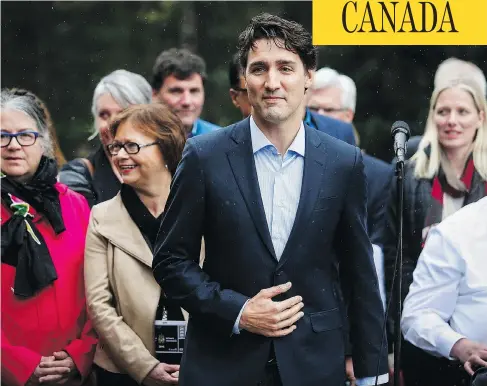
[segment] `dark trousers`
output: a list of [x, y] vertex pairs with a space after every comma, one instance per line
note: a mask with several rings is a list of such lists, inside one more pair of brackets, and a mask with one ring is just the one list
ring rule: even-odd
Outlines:
[[405, 386], [469, 386], [471, 378], [460, 363], [456, 361], [451, 361], [445, 358], [438, 358], [431, 355], [411, 344], [403, 340], [402, 345], [402, 356], [401, 365], [404, 378]]
[[275, 363], [266, 365], [264, 374], [261, 381], [256, 385], [258, 386], [282, 386], [282, 384], [280, 376], [278, 369], [277, 363], [273, 362]]
[[282, 386], [282, 383], [278, 367], [273, 344], [271, 344], [270, 352], [269, 355], [268, 360], [266, 364], [264, 373], [261, 380], [258, 382], [257, 386]]

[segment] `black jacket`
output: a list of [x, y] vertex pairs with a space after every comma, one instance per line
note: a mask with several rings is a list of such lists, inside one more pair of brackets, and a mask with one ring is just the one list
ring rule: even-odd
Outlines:
[[[188, 140], [173, 181], [161, 227], [160, 240], [153, 262], [154, 276], [164, 289], [166, 296], [186, 309], [190, 315], [180, 375], [180, 386], [207, 384], [215, 386], [244, 386], [258, 384], [273, 346], [283, 386], [343, 385], [345, 380], [343, 318], [343, 304], [349, 304], [350, 339], [353, 349], [355, 377], [375, 376], [379, 357], [384, 316], [372, 255], [372, 248], [366, 230], [366, 185], [361, 150], [306, 126], [306, 149], [301, 196], [293, 228], [280, 261], [276, 259], [261, 200], [252, 149], [249, 123], [247, 119], [230, 127]], [[297, 322], [297, 329], [286, 337], [273, 339], [243, 331], [238, 335], [232, 335], [232, 328], [245, 302], [262, 289], [288, 282], [294, 283], [291, 289], [276, 300], [281, 300], [297, 295], [303, 296], [305, 316]], [[198, 264], [202, 235], [205, 240], [206, 259], [202, 270]], [[387, 373], [387, 348], [382, 349], [380, 374]], [[351, 297], [344, 301], [341, 286], [346, 286]]]

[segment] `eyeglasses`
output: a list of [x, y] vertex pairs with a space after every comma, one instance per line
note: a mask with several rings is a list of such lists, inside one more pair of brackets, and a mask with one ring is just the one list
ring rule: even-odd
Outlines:
[[152, 146], [158, 144], [158, 141], [155, 142], [143, 145], [138, 145], [140, 144], [134, 142], [118, 143], [114, 143], [107, 145], [107, 149], [109, 153], [113, 156], [117, 155], [122, 148], [124, 149], [127, 154], [135, 154], [139, 153], [140, 149], [145, 147]]
[[330, 108], [332, 107], [326, 108], [309, 106], [308, 107], [310, 111], [317, 113], [320, 111], [321, 111], [328, 114], [336, 112], [344, 111], [347, 109], [343, 108]]
[[10, 144], [13, 138], [15, 138], [20, 146], [27, 147], [25, 146], [30, 146], [34, 145], [38, 137], [42, 137], [39, 132], [33, 131], [22, 131], [24, 132], [13, 133], [5, 132], [1, 132], [1, 148], [8, 147]]

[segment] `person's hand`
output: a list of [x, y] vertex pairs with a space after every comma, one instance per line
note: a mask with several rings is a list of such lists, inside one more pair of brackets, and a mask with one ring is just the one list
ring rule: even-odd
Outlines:
[[54, 358], [53, 360], [41, 362], [39, 365], [40, 369], [44, 370], [44, 375], [39, 378], [39, 383], [42, 384], [46, 383], [51, 384], [56, 384], [61, 385], [66, 384], [68, 380], [72, 380], [79, 377], [79, 373], [74, 362], [67, 352], [63, 351], [58, 352], [54, 352], [52, 358]]
[[163, 363], [159, 363], [146, 377], [143, 381], [143, 385], [148, 386], [158, 386], [171, 385], [178, 384], [179, 374], [179, 365], [171, 365]]
[[465, 370], [471, 375], [473, 375], [477, 367], [487, 367], [487, 346], [467, 339], [466, 338], [462, 338], [455, 343], [450, 352], [450, 356], [454, 357], [460, 360], [464, 365]]
[[296, 329], [295, 323], [305, 315], [300, 311], [304, 305], [300, 296], [296, 296], [279, 302], [273, 301], [272, 298], [287, 291], [291, 288], [291, 282], [285, 284], [261, 290], [259, 293], [249, 300], [245, 306], [240, 319], [239, 327], [253, 333], [269, 337], [281, 337], [289, 334]]
[[346, 372], [346, 376], [350, 386], [355, 386], [356, 384], [356, 379], [354, 375], [354, 373], [352, 357], [347, 357], [345, 358]]
[[[38, 385], [42, 383], [48, 383], [49, 381], [53, 382], [62, 380], [65, 374], [69, 373], [70, 369], [67, 367], [43, 367], [48, 363], [54, 363], [56, 360], [54, 356], [45, 357], [43, 355], [39, 364], [36, 368], [31, 376], [27, 381], [26, 386], [31, 386]], [[44, 378], [48, 377], [47, 380]], [[44, 379], [41, 381], [42, 377]]]

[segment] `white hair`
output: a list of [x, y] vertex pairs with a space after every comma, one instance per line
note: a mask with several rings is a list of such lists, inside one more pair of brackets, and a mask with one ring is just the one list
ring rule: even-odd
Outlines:
[[[475, 167], [483, 179], [487, 181], [487, 121], [486, 117], [487, 111], [487, 102], [480, 89], [479, 85], [470, 78], [468, 79], [452, 80], [436, 88], [433, 92], [430, 103], [430, 107], [424, 134], [419, 144], [417, 152], [413, 155], [412, 160], [416, 161], [414, 173], [416, 178], [420, 178], [431, 179], [437, 174], [440, 166], [440, 144], [438, 140], [438, 131], [433, 119], [438, 98], [442, 91], [450, 88], [457, 87], [468, 92], [472, 97], [477, 110], [484, 113], [484, 119], [477, 132], [473, 145], [473, 158]], [[425, 153], [425, 148], [429, 148], [429, 156]]]
[[349, 77], [339, 73], [335, 70], [329, 67], [325, 67], [318, 70], [314, 75], [311, 90], [317, 90], [332, 87], [336, 87], [341, 89], [342, 93], [341, 97], [342, 101], [341, 102], [342, 108], [350, 109], [353, 112], [355, 112], [356, 106], [356, 100], [357, 92], [355, 82]]
[[485, 76], [481, 69], [474, 64], [454, 57], [451, 57], [442, 62], [438, 67], [434, 79], [434, 88], [440, 87], [445, 84], [455, 79], [470, 79], [475, 82], [479, 86], [483, 96], [487, 98], [487, 81]]
[[40, 135], [39, 139], [43, 150], [43, 155], [52, 158], [54, 158], [53, 144], [49, 130], [48, 125], [46, 112], [41, 104], [39, 99], [32, 93], [27, 91], [12, 89], [4, 89], [1, 91], [0, 104], [1, 110], [12, 110], [20, 112], [24, 114], [33, 120]]
[[[97, 101], [103, 94], [109, 94], [123, 110], [131, 105], [142, 104], [147, 104], [151, 103], [152, 93], [152, 89], [150, 85], [144, 77], [138, 74], [127, 71], [128, 70], [119, 69], [102, 78], [96, 87], [94, 92], [91, 110], [94, 118], [97, 114]], [[93, 134], [89, 137], [90, 141], [99, 134], [95, 127]]]

